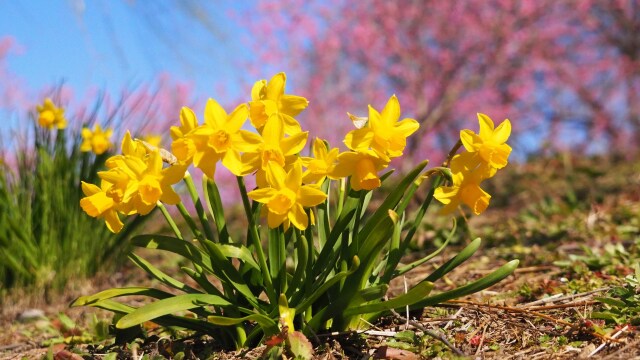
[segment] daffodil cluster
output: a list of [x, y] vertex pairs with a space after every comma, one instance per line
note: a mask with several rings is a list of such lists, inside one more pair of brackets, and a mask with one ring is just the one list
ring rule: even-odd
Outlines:
[[83, 152], [93, 151], [96, 155], [100, 155], [104, 153], [112, 147], [110, 139], [113, 133], [113, 130], [109, 128], [110, 129], [103, 130], [99, 124], [96, 124], [93, 131], [88, 127], [83, 128], [81, 133], [83, 141], [79, 149]]
[[66, 119], [64, 115], [64, 108], [60, 108], [56, 106], [50, 98], [46, 98], [43, 104], [36, 107], [38, 114], [38, 124], [42, 127], [50, 130], [54, 128], [63, 129], [66, 127], [67, 123]]
[[446, 205], [441, 211], [445, 213], [450, 213], [459, 207], [461, 203], [468, 205], [477, 216], [488, 208], [491, 196], [479, 186], [482, 181], [495, 175], [496, 171], [506, 166], [512, 149], [506, 142], [511, 132], [511, 124], [509, 120], [505, 120], [495, 129], [493, 121], [486, 115], [478, 113], [479, 125], [479, 134], [467, 129], [460, 132], [460, 141], [466, 151], [453, 157], [450, 162], [451, 175], [451, 185], [436, 188], [434, 195], [436, 199]]
[[79, 202], [82, 208], [89, 216], [104, 218], [106, 225], [112, 232], [117, 233], [122, 229], [123, 224], [118, 215], [148, 214], [156, 205], [159, 201], [169, 204], [177, 204], [181, 200], [171, 186], [182, 179], [186, 170], [185, 166], [171, 166], [164, 168], [162, 157], [158, 149], [150, 150], [139, 141], [133, 140], [127, 131], [122, 142], [122, 155], [111, 156], [106, 162], [108, 170], [97, 173], [101, 180], [100, 186], [82, 182], [82, 190], [86, 196]]

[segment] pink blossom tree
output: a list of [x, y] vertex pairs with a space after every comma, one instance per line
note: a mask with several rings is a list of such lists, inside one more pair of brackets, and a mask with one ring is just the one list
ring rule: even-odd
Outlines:
[[[291, 77], [292, 93], [310, 97], [311, 103], [302, 121], [313, 133], [328, 138], [335, 146], [351, 125], [344, 112], [366, 115], [366, 104], [381, 107], [392, 92], [397, 94], [405, 115], [414, 117], [422, 124], [421, 129], [408, 146], [414, 156], [436, 158], [452, 145], [459, 129], [476, 127], [475, 112], [484, 112], [498, 121], [510, 117], [516, 133], [516, 147], [522, 153], [536, 151], [548, 143], [556, 149], [578, 146], [586, 150], [595, 150], [615, 144], [635, 145], [640, 134], [637, 64], [638, 4], [633, 1], [542, 1], [476, 0], [461, 2], [431, 0], [407, 1], [372, 0], [359, 2], [286, 0], [278, 2], [264, 1], [242, 15], [253, 34], [249, 41], [257, 59], [253, 66], [263, 79], [276, 71], [286, 71]], [[634, 142], [618, 141], [631, 132]]]

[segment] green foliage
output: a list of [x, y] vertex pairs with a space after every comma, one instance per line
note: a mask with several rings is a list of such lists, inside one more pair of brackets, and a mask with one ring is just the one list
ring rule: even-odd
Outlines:
[[96, 173], [103, 165], [108, 153], [98, 156], [80, 151], [80, 129], [49, 130], [36, 127], [35, 122], [32, 135], [22, 134], [28, 139], [32, 139], [33, 143], [16, 143], [13, 150], [16, 163], [15, 169], [0, 163], [0, 259], [0, 294], [15, 286], [24, 286], [42, 289], [60, 288], [70, 279], [92, 275], [99, 271], [107, 271], [123, 259], [128, 245], [122, 240], [133, 232], [142, 219], [132, 219], [126, 231], [114, 236], [103, 226], [102, 221], [91, 218], [82, 212], [79, 202], [83, 195], [80, 186], [80, 180], [92, 181], [97, 178]]
[[[366, 210], [372, 196], [371, 191], [353, 191], [343, 182], [336, 201], [319, 206], [315, 225], [303, 230], [288, 228], [262, 229], [257, 222], [261, 209], [259, 204], [249, 202], [242, 178], [238, 179], [249, 224], [246, 243], [232, 238], [227, 231], [217, 186], [210, 180], [205, 179], [206, 198], [203, 205], [197, 205], [198, 197], [192, 195], [202, 228], [193, 228], [193, 240], [185, 239], [178, 232], [175, 237], [155, 235], [142, 235], [134, 237], [131, 242], [134, 246], [166, 251], [189, 261], [180, 270], [198, 284], [189, 286], [161, 271], [138, 255], [132, 255], [131, 260], [151, 276], [180, 295], [142, 287], [114, 289], [79, 298], [71, 305], [99, 307], [123, 315], [115, 325], [120, 329], [140, 327], [143, 322], [150, 320], [164, 326], [185, 328], [212, 335], [230, 347], [240, 347], [254, 344], [263, 339], [276, 338], [286, 342], [288, 351], [298, 357], [307, 358], [310, 347], [302, 335], [367, 328], [369, 323], [392, 310], [430, 306], [485, 289], [511, 274], [519, 263], [515, 259], [484, 277], [454, 289], [433, 294], [434, 283], [470, 258], [481, 245], [477, 238], [405, 293], [389, 299], [384, 298], [390, 282], [431, 259], [446, 247], [449, 238], [433, 253], [413, 263], [403, 264], [402, 259], [432, 201], [434, 189], [442, 182], [438, 175], [431, 181], [428, 195], [409, 221], [405, 221], [408, 206], [420, 184], [430, 184], [420, 178], [427, 164], [423, 162], [401, 179], [371, 213]], [[144, 295], [156, 301], [137, 308], [112, 300], [126, 295]], [[300, 331], [299, 335], [285, 335], [286, 329]], [[191, 178], [186, 176], [187, 189], [194, 189]], [[331, 188], [328, 179], [322, 189], [329, 193]], [[279, 354], [279, 350], [273, 347], [267, 356]], [[192, 227], [197, 221], [186, 221]], [[455, 233], [455, 223], [449, 237]], [[211, 231], [213, 237], [203, 237]]]

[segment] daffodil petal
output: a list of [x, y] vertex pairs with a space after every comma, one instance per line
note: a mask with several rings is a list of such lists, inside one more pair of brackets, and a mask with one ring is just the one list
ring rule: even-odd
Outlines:
[[308, 218], [302, 206], [302, 205], [296, 203], [292, 209], [288, 213], [288, 218], [293, 225], [297, 228], [301, 230], [305, 230], [308, 226]]
[[286, 77], [285, 73], [281, 72], [273, 76], [267, 84], [266, 89], [266, 98], [272, 100], [277, 100], [280, 96], [284, 94], [284, 91], [286, 83]]
[[305, 207], [312, 207], [318, 205], [322, 203], [326, 200], [327, 196], [324, 192], [315, 186], [309, 185], [305, 185], [300, 187], [298, 191], [297, 202], [298, 203]]
[[385, 106], [380, 114], [382, 120], [386, 126], [391, 126], [397, 122], [400, 117], [401, 113], [400, 105], [398, 100], [396, 96], [392, 95]]
[[477, 115], [479, 122], [479, 131], [478, 135], [485, 141], [490, 140], [493, 136], [494, 128], [494, 124], [492, 120], [488, 116], [484, 114], [478, 113]]
[[204, 115], [204, 120], [206, 124], [216, 129], [220, 129], [224, 127], [227, 117], [227, 113], [217, 101], [211, 98], [209, 98], [205, 106]]

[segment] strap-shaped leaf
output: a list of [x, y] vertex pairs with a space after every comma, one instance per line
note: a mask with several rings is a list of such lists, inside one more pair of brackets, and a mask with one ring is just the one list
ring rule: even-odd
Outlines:
[[[212, 333], [217, 330], [214, 326], [204, 321], [185, 317], [167, 315], [153, 320], [154, 322], [162, 326], [168, 327], [171, 326], [175, 326], [198, 331], [205, 333]], [[109, 311], [120, 314], [129, 314], [136, 310], [136, 308], [111, 300], [104, 300], [91, 304], [92, 307], [100, 308]]]
[[132, 253], [129, 257], [135, 264], [149, 274], [162, 283], [173, 288], [183, 291], [187, 293], [199, 293], [201, 292], [177, 280], [166, 274], [148, 262], [144, 259]]
[[402, 275], [415, 268], [423, 264], [439, 254], [448, 244], [452, 239], [457, 227], [457, 223], [454, 217], [453, 222], [453, 226], [449, 234], [443, 244], [436, 250], [430, 254], [426, 256], [400, 268], [393, 272], [392, 279]]
[[424, 299], [410, 306], [411, 309], [417, 309], [438, 304], [449, 300], [459, 298], [485, 289], [500, 281], [513, 273], [519, 264], [519, 260], [512, 260], [491, 273], [485, 276], [480, 279], [468, 284], [449, 291], [444, 292]]
[[230, 326], [238, 324], [247, 321], [253, 321], [257, 323], [262, 327], [265, 334], [269, 335], [274, 334], [279, 332], [279, 330], [276, 322], [272, 319], [267, 316], [259, 314], [252, 314], [247, 316], [238, 318], [234, 318], [219, 316], [208, 316], [207, 318], [210, 323], [221, 326]]
[[172, 252], [182, 256], [201, 266], [208, 271], [213, 273], [213, 268], [211, 258], [205, 253], [197, 247], [189, 242], [172, 237], [157, 235], [140, 235], [132, 238], [131, 243], [135, 246], [152, 249], [157, 249]]
[[124, 288], [117, 288], [105, 290], [92, 295], [82, 296], [73, 301], [69, 306], [87, 306], [105, 300], [117, 297], [135, 295], [149, 296], [158, 299], [164, 299], [174, 296], [167, 292], [156, 289], [144, 287], [126, 287]]
[[427, 281], [434, 282], [442, 277], [454, 269], [465, 261], [469, 258], [476, 252], [479, 247], [481, 243], [481, 238], [477, 238], [470, 243], [461, 251], [459, 253], [437, 269], [422, 281]]
[[296, 313], [301, 313], [309, 307], [323, 294], [335, 284], [344, 278], [352, 274], [359, 268], [360, 264], [358, 257], [354, 257], [351, 266], [348, 270], [340, 272], [335, 275], [327, 280], [321, 285], [314, 290], [310, 295], [303, 299], [299, 299], [300, 295], [304, 295], [302, 290], [294, 295], [295, 302], [293, 298], [290, 303], [294, 306], [296, 302], [301, 301], [296, 307]]
[[116, 323], [116, 327], [122, 329], [141, 324], [147, 321], [153, 320], [162, 316], [207, 305], [227, 306], [232, 304], [217, 295], [203, 294], [186, 294], [172, 297], [154, 302], [141, 307], [128, 314], [123, 317]]
[[421, 300], [430, 293], [433, 288], [433, 283], [427, 282], [421, 282], [406, 293], [389, 300], [347, 308], [344, 312], [344, 316], [351, 316], [361, 314], [381, 312], [414, 304]]
[[261, 270], [253, 257], [251, 252], [246, 246], [239, 244], [219, 244], [212, 242], [213, 246], [219, 247], [218, 248], [223, 255], [228, 258], [236, 258], [243, 261], [243, 262], [257, 270]]

